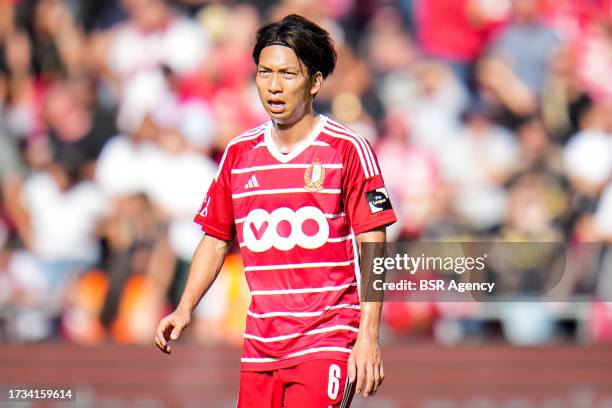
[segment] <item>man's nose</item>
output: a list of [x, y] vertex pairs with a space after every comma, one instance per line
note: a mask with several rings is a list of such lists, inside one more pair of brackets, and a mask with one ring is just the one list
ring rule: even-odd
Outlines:
[[272, 73], [268, 88], [270, 93], [277, 93], [282, 92], [282, 81], [281, 74], [279, 73]]

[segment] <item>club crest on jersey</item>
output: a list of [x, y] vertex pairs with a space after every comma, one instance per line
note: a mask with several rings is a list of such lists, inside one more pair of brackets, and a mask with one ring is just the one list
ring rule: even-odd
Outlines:
[[325, 176], [325, 170], [318, 158], [305, 170], [304, 177], [304, 181], [306, 190], [311, 191], [318, 191], [322, 189]]

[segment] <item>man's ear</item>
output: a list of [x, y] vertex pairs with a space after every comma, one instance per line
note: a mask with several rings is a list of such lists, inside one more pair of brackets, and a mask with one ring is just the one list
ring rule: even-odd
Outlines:
[[312, 76], [311, 83], [311, 87], [310, 92], [312, 96], [316, 95], [319, 91], [322, 85], [323, 79], [322, 72], [318, 71]]

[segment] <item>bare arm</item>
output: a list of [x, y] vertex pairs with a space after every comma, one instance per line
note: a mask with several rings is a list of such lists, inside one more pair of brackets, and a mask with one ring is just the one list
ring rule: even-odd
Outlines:
[[180, 335], [182, 331], [190, 322], [191, 314], [204, 295], [209, 289], [219, 274], [229, 247], [228, 242], [209, 236], [204, 236], [197, 247], [190, 267], [188, 279], [180, 301], [175, 311], [161, 320], [158, 326], [155, 340], [158, 347], [165, 353], [171, 353], [171, 349], [167, 340], [176, 340]]
[[[349, 379], [351, 383], [357, 381], [356, 388], [357, 393], [363, 392], [364, 396], [374, 395], [384, 379], [384, 370], [380, 350], [378, 344], [380, 319], [382, 307], [382, 302], [371, 302], [361, 301], [361, 314], [360, 325], [357, 340], [349, 358], [348, 366], [349, 374]], [[360, 249], [363, 242], [385, 242], [386, 238], [385, 228], [383, 227], [357, 235], [357, 239]], [[362, 277], [362, 279], [367, 279], [367, 277]]]
[[479, 63], [478, 72], [479, 79], [482, 85], [496, 96], [503, 105], [516, 115], [527, 115], [533, 113], [537, 108], [537, 100], [527, 85], [524, 84], [520, 79], [501, 58], [489, 57]]

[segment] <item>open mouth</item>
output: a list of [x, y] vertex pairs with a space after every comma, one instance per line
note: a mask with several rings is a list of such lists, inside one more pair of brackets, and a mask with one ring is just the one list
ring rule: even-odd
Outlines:
[[283, 101], [274, 99], [275, 100], [269, 100], [268, 102], [270, 109], [274, 112], [282, 111], [284, 109], [285, 105], [285, 104]]

